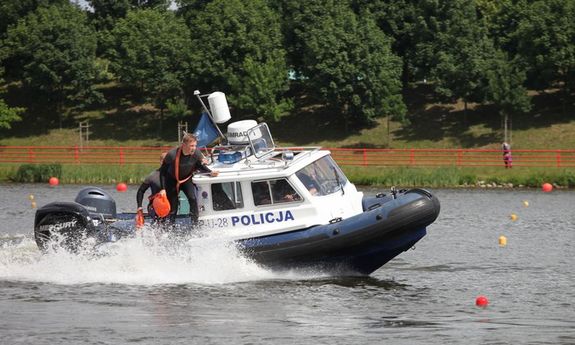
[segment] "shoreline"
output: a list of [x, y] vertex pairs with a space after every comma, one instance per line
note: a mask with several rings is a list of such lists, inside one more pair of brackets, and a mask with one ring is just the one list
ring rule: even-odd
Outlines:
[[[575, 189], [575, 171], [567, 169], [532, 168], [520, 167], [509, 169], [497, 167], [367, 167], [341, 166], [342, 169], [350, 181], [359, 186], [385, 187], [396, 186], [403, 188], [464, 188], [493, 189], [540, 188], [543, 183], [551, 183], [556, 189]], [[121, 182], [133, 185], [140, 184], [149, 173], [158, 167], [152, 165], [96, 166], [84, 166], [51, 164], [53, 165], [0, 166], [0, 183], [47, 183], [51, 176], [56, 176], [61, 184], [116, 184]]]

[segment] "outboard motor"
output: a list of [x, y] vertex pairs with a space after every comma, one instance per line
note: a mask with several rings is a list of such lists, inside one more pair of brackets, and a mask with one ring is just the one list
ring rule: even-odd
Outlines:
[[81, 190], [75, 198], [75, 202], [80, 204], [84, 206], [90, 213], [97, 214], [106, 219], [113, 219], [117, 217], [115, 200], [108, 194], [100, 188], [94, 187], [88, 187]]
[[47, 204], [36, 211], [34, 229], [35, 240], [40, 249], [46, 250], [51, 241], [71, 251], [77, 251], [81, 246], [83, 241], [88, 238], [94, 238], [96, 242], [100, 242], [104, 239], [98, 237], [106, 236], [106, 221], [116, 217], [116, 206], [115, 202], [106, 192], [99, 188], [95, 187], [88, 187], [79, 192], [74, 202], [55, 202]]

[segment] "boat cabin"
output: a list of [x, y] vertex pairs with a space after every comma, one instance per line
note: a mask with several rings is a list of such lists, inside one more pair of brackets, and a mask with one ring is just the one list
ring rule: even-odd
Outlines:
[[242, 238], [247, 236], [256, 237], [281, 232], [285, 232], [338, 221], [362, 213], [362, 194], [348, 180], [331, 156], [329, 151], [316, 148], [303, 148], [288, 150], [277, 149], [266, 123], [256, 124], [252, 119], [229, 124], [227, 136], [228, 140], [226, 145], [214, 147], [209, 157], [211, 169], [219, 171], [219, 176], [211, 177], [206, 174], [197, 174], [192, 179], [198, 189], [197, 196], [200, 226], [204, 229], [219, 231], [227, 236]]

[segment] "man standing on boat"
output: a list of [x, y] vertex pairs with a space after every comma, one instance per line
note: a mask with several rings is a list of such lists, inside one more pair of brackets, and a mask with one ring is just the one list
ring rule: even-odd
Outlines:
[[189, 207], [192, 224], [196, 224], [198, 220], [198, 210], [195, 192], [195, 186], [192, 181], [193, 172], [199, 171], [203, 173], [208, 173], [213, 177], [218, 176], [219, 172], [210, 170], [204, 163], [204, 158], [201, 152], [197, 148], [198, 139], [194, 134], [186, 133], [183, 137], [182, 142], [180, 146], [172, 149], [166, 155], [160, 168], [160, 180], [162, 188], [161, 193], [165, 193], [170, 203], [171, 208], [169, 216], [170, 221], [174, 223], [178, 208], [178, 196], [180, 191], [183, 191], [187, 198], [189, 203]]

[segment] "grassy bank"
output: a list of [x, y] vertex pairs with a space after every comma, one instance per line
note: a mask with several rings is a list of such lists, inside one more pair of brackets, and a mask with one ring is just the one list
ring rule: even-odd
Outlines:
[[[131, 184], [141, 183], [146, 176], [157, 166], [145, 165], [127, 165], [123, 166], [113, 165], [61, 165], [61, 174], [56, 174], [62, 184], [100, 184], [124, 182]], [[0, 181], [5, 182], [30, 183], [36, 182], [39, 183], [47, 183], [50, 176], [45, 176], [36, 171], [26, 173], [22, 173], [22, 169], [18, 166], [0, 166]], [[40, 164], [38, 170], [42, 170]]]
[[498, 186], [511, 187], [530, 187], [539, 188], [543, 183], [548, 182], [562, 188], [575, 188], [575, 174], [572, 170], [564, 169], [551, 170], [543, 168], [535, 168], [505, 169], [493, 167], [462, 167], [412, 168], [408, 167], [400, 168], [379, 168], [345, 167], [344, 169], [349, 179], [358, 185], [374, 185], [406, 187], [494, 187]]
[[[418, 168], [352, 167], [342, 167], [350, 180], [357, 185], [367, 185], [380, 186], [449, 188], [458, 187], [493, 187], [497, 186], [512, 187], [530, 187], [539, 188], [543, 183], [548, 182], [563, 188], [575, 188], [575, 172], [568, 169], [523, 168], [505, 169], [493, 167], [456, 167]], [[138, 184], [156, 167], [147, 165], [113, 166], [92, 166], [62, 165], [58, 177], [63, 184], [102, 184], [123, 182], [131, 184]], [[0, 166], [0, 182], [30, 182], [47, 183], [49, 175], [30, 172], [23, 174], [17, 166]]]

